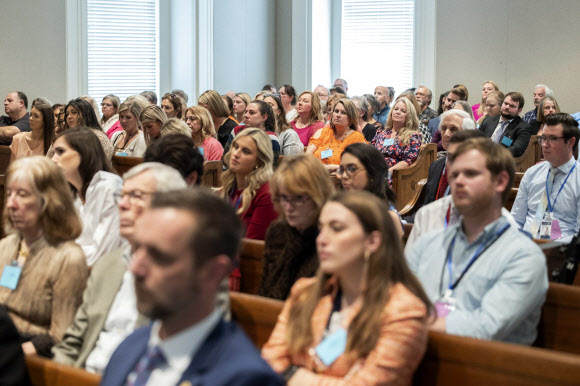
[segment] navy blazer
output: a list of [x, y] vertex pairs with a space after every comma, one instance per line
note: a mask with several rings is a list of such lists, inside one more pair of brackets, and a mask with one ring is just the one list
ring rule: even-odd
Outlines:
[[21, 338], [11, 319], [3, 306], [0, 306], [0, 385], [31, 385], [21, 345]]
[[[221, 320], [202, 344], [194, 356], [191, 363], [183, 374], [177, 385], [187, 381], [189, 385], [283, 385], [284, 381], [277, 375], [261, 357], [256, 348], [237, 325]], [[111, 386], [116, 385], [125, 385], [128, 375], [132, 372], [140, 358], [146, 351], [151, 331], [151, 324], [135, 331], [122, 342], [113, 354], [102, 377], [101, 385]]]
[[[524, 153], [528, 146], [532, 132], [532, 127], [518, 116], [516, 116], [504, 131], [499, 143], [510, 151], [514, 157], [519, 157]], [[481, 131], [489, 138], [491, 138], [499, 122], [501, 114], [493, 117], [488, 117], [483, 120], [479, 129]], [[506, 137], [512, 141], [511, 145], [507, 146], [501, 142]]]
[[427, 182], [425, 186], [425, 197], [423, 205], [427, 205], [434, 201], [435, 201], [436, 196], [439, 185], [440, 179], [445, 168], [447, 158], [445, 157], [436, 160], [430, 165], [429, 169]]

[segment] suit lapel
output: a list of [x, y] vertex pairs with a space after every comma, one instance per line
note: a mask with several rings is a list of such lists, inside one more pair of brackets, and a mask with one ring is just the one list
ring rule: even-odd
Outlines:
[[487, 135], [490, 139], [492, 137], [494, 132], [496, 128], [499, 123], [500, 117], [500, 115], [496, 116], [498, 117], [493, 117], [493, 119], [489, 122], [491, 123], [487, 126], [486, 133], [486, 137]]
[[502, 136], [500, 139], [500, 144], [504, 137], [506, 136], [512, 140], [513, 142], [513, 137], [516, 129], [521, 120], [520, 116], [516, 116], [508, 125], [504, 131]]
[[110, 384], [123, 385], [125, 384], [129, 374], [133, 371], [137, 363], [146, 351], [151, 331], [151, 324], [148, 326], [137, 332], [141, 335], [135, 341], [123, 354], [123, 365], [119, 365], [119, 369], [123, 371], [116, 374], [113, 374], [117, 378]]

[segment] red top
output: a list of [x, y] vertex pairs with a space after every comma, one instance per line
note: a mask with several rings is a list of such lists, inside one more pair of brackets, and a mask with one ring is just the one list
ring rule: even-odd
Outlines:
[[[265, 238], [266, 231], [271, 222], [277, 218], [278, 214], [275, 210], [271, 199], [268, 182], [266, 182], [258, 189], [248, 209], [241, 215], [241, 219], [246, 228], [245, 238], [260, 240], [264, 240]], [[236, 208], [242, 205], [240, 198], [242, 191], [237, 189], [230, 198], [230, 203]]]

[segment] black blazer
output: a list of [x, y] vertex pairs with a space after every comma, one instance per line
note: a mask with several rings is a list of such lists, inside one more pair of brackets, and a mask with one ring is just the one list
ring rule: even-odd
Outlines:
[[30, 383], [23, 352], [21, 346], [21, 340], [17, 331], [4, 307], [0, 307], [0, 385], [30, 385]]
[[425, 199], [423, 205], [427, 205], [435, 200], [441, 176], [444, 169], [446, 161], [446, 157], [435, 160], [430, 166], [429, 169], [427, 182], [425, 186]]
[[[518, 115], [507, 127], [500, 139], [499, 143], [510, 151], [514, 157], [519, 157], [524, 153], [529, 143], [530, 138], [532, 134], [532, 129], [530, 125], [522, 120]], [[479, 130], [483, 132], [487, 137], [491, 138], [499, 122], [501, 115], [485, 118], [481, 124]], [[506, 136], [513, 141], [509, 147], [502, 143], [502, 142]]]

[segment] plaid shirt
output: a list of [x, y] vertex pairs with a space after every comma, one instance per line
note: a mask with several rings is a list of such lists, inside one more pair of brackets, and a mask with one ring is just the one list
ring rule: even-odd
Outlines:
[[523, 117], [523, 121], [529, 123], [533, 120], [537, 119], [537, 108], [526, 113]]

